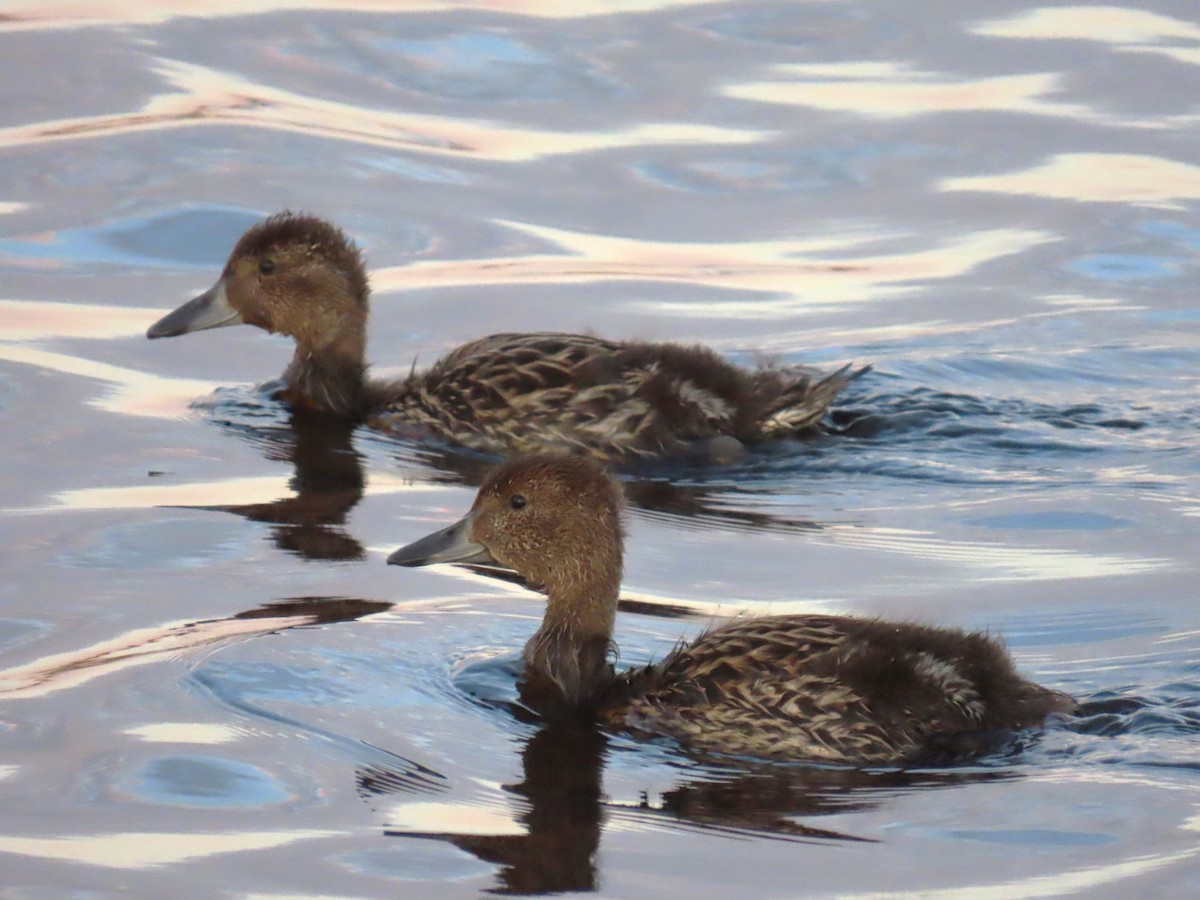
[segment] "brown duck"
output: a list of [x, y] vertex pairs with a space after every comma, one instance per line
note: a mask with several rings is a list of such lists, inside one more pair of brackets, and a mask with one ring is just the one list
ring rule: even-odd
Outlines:
[[794, 615], [736, 619], [676, 648], [657, 664], [616, 674], [610, 660], [623, 557], [622, 491], [594, 460], [579, 456], [536, 454], [507, 461], [490, 473], [465, 519], [394, 552], [387, 562], [411, 567], [443, 562], [492, 562], [511, 568], [548, 596], [543, 623], [525, 646], [522, 694], [536, 705], [584, 711], [617, 728], [672, 737], [701, 750], [766, 757], [851, 763], [894, 764], [959, 759], [996, 746], [995, 736], [1040, 725], [1049, 713], [1073, 710], [1071, 698], [1020, 678], [1001, 644], [983, 634], [860, 618], [820, 615]]
[[293, 337], [296, 354], [284, 374], [280, 396], [289, 403], [368, 422], [374, 428], [406, 436], [427, 436], [495, 454], [559, 447], [579, 449], [604, 459], [633, 459], [697, 451], [717, 459], [735, 458], [744, 445], [801, 433], [817, 424], [838, 392], [857, 374], [846, 367], [821, 377], [806, 368], [738, 368], [705, 347], [665, 343], [619, 342], [586, 335], [551, 333], [496, 333], [455, 349], [426, 370], [392, 383], [367, 379], [365, 355], [369, 284], [359, 250], [339, 228], [316, 217], [283, 212], [253, 226], [237, 242], [219, 280], [211, 289], [158, 321], [146, 332], [151, 339], [242, 323]]

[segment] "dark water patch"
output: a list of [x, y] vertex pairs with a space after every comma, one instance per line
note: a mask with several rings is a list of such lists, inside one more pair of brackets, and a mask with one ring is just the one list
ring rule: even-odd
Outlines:
[[[870, 440], [885, 437], [910, 443], [926, 438], [994, 437], [1013, 434], [1016, 429], [1028, 429], [1031, 423], [1040, 423], [1062, 430], [1138, 430], [1147, 426], [1145, 421], [1097, 403], [1058, 406], [1019, 399], [990, 398], [963, 393], [950, 393], [920, 386], [907, 388], [897, 385], [898, 390], [875, 390], [869, 393], [858, 393], [831, 411], [830, 418], [836, 434]], [[1013, 436], [1008, 441], [1020, 446]], [[875, 381], [887, 376], [876, 376]]]
[[1157, 686], [1148, 696], [1111, 690], [1095, 693], [1081, 702], [1078, 715], [1067, 727], [1080, 733], [1103, 735], [1134, 734], [1153, 734], [1200, 735], [1200, 682], [1180, 682], [1176, 681]]
[[249, 439], [270, 442], [288, 430], [291, 413], [288, 405], [272, 396], [284, 386], [281, 381], [273, 380], [257, 385], [238, 385], [218, 388], [210, 395], [197, 398], [188, 406], [223, 429], [243, 435]]
[[1200, 773], [1196, 752], [1200, 736], [1200, 680], [1168, 681], [1150, 688], [1132, 686], [1126, 689], [1107, 689], [1081, 697], [1077, 714], [1063, 719], [1051, 728], [1040, 754], [1055, 763], [1067, 759], [1097, 764], [1124, 767], [1150, 767]]

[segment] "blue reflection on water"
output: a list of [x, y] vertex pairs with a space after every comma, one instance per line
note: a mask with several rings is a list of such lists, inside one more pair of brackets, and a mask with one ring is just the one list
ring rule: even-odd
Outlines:
[[98, 527], [83, 548], [57, 555], [57, 563], [73, 568], [115, 570], [157, 569], [166, 566], [193, 570], [219, 559], [236, 559], [244, 552], [246, 525], [238, 524], [231, 527], [227, 520], [212, 517], [204, 519], [159, 519], [151, 521], [120, 522]]
[[1131, 527], [1135, 524], [1132, 520], [1094, 513], [1065, 510], [1056, 510], [984, 517], [966, 520], [966, 524], [998, 529], [1025, 530], [1029, 529], [1044, 530], [1083, 530], [1090, 531]]
[[262, 217], [259, 213], [233, 208], [195, 206], [151, 216], [135, 218], [97, 226], [56, 231], [51, 240], [10, 239], [0, 241], [0, 261], [5, 256], [18, 259], [50, 259], [75, 265], [96, 264], [137, 266], [209, 268], [222, 266], [236, 237]]
[[1130, 254], [1098, 254], [1083, 257], [1067, 265], [1068, 270], [1087, 277], [1108, 281], [1130, 281], [1170, 277], [1179, 273], [1179, 266], [1175, 260], [1165, 257]]
[[1153, 221], [1139, 224], [1138, 231], [1149, 235], [1165, 237], [1171, 240], [1179, 246], [1194, 250], [1200, 250], [1200, 229], [1191, 228], [1179, 223], [1166, 221]]
[[1100, 832], [1077, 832], [1031, 828], [1027, 829], [967, 830], [958, 830], [947, 832], [946, 836], [955, 839], [1007, 844], [1030, 847], [1053, 846], [1093, 846], [1118, 842], [1117, 836]]
[[291, 797], [291, 793], [268, 772], [250, 764], [211, 756], [195, 755], [171, 755], [152, 759], [121, 786], [124, 790], [141, 800], [158, 804], [203, 808], [258, 808], [283, 803]]

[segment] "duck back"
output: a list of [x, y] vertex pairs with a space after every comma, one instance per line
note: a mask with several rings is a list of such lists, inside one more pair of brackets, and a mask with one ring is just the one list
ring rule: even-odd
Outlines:
[[946, 762], [989, 749], [988, 736], [1039, 725], [1050, 712], [1071, 710], [1072, 700], [1018, 676], [1001, 644], [983, 634], [866, 619], [816, 616], [780, 616], [740, 620], [707, 632], [692, 644], [677, 647], [662, 663], [627, 673], [613, 686], [601, 714], [611, 722], [636, 731], [668, 734], [699, 748], [734, 754], [847, 762]]
[[688, 452], [719, 436], [730, 436], [746, 445], [800, 431], [817, 423], [834, 397], [855, 374], [845, 369], [821, 379], [802, 368], [739, 369], [708, 348], [665, 343], [616, 342], [585, 335], [550, 333], [514, 334], [495, 334], [458, 348], [424, 371], [396, 385], [383, 401], [385, 411], [372, 417], [372, 426], [402, 434], [415, 424], [437, 437], [487, 452], [502, 453], [571, 446], [604, 458], [633, 458]]

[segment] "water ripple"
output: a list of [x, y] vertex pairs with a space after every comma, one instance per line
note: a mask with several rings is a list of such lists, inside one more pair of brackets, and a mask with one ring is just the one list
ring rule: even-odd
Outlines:
[[211, 68], [163, 59], [153, 69], [175, 89], [151, 98], [137, 112], [80, 117], [0, 128], [0, 147], [38, 146], [53, 141], [87, 139], [215, 124], [238, 125], [359, 143], [392, 150], [506, 162], [526, 162], [551, 156], [646, 145], [746, 143], [763, 140], [767, 133], [700, 124], [661, 122], [636, 124], [612, 131], [552, 131], [523, 129], [507, 124], [354, 106], [275, 88]]

